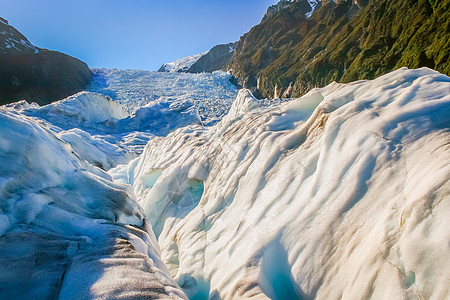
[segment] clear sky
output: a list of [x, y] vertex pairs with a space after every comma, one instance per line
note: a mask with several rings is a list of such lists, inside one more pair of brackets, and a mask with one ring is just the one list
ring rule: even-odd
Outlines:
[[218, 44], [236, 41], [253, 26], [259, 23], [268, 7], [278, 1], [274, 0], [102, 0], [0, 0], [1, 16], [22, 33], [36, 46], [66, 53], [85, 61], [90, 67], [125, 68], [156, 70], [164, 63], [173, 61], [179, 58], [203, 52]]

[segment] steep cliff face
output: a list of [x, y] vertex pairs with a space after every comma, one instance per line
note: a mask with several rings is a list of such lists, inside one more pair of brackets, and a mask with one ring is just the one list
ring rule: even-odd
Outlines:
[[270, 9], [260, 24], [256, 26], [241, 38], [232, 57], [226, 66], [244, 87], [249, 88], [259, 96], [268, 97], [278, 97], [299, 96], [316, 86], [325, 86], [333, 81], [348, 82], [360, 79], [371, 79], [404, 66], [414, 68], [426, 66], [450, 75], [450, 0], [433, 1], [429, 0], [342, 0], [340, 1], [321, 1], [308, 19], [308, 5], [301, 1], [283, 4], [281, 8]]
[[26, 100], [30, 102], [36, 102], [39, 104], [46, 104], [67, 97], [84, 89], [90, 82], [92, 78], [92, 73], [85, 63], [68, 55], [58, 52], [45, 49], [41, 49], [33, 45], [18, 31], [13, 27], [9, 25], [5, 19], [0, 19], [0, 104], [5, 104], [20, 100]]

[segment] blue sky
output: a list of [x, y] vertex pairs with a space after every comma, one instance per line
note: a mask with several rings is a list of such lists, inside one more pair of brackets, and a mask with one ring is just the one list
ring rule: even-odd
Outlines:
[[36, 46], [64, 52], [83, 60], [91, 67], [126, 68], [156, 70], [165, 62], [170, 62], [182, 57], [203, 52], [218, 44], [235, 41], [252, 27], [260, 22], [268, 6], [279, 1], [276, 0], [224, 0], [220, 1], [208, 0], [58, 0], [0, 0], [1, 14], [9, 23], [20, 31]]

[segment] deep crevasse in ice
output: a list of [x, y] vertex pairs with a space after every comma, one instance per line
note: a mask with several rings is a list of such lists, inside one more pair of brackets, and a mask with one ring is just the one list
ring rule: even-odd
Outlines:
[[443, 299], [449, 296], [450, 186], [450, 81], [449, 77], [426, 68], [415, 70], [401, 69], [371, 81], [361, 81], [348, 84], [332, 84], [324, 88], [313, 90], [303, 97], [275, 107], [261, 108], [251, 94], [242, 90], [228, 116], [213, 127], [190, 126], [179, 129], [165, 137], [152, 139], [140, 157], [109, 172], [116, 180], [133, 185], [138, 200], [152, 224], [162, 250], [162, 257], [174, 278], [190, 297], [231, 298], [269, 297], [273, 299], [310, 298], [324, 299], [399, 298], [415, 298]]

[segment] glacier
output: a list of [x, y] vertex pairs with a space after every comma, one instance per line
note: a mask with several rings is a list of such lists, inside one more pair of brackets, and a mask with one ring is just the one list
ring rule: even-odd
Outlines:
[[257, 101], [246, 89], [240, 92], [229, 113], [217, 124], [209, 128], [193, 125], [179, 129], [165, 137], [152, 139], [140, 157], [109, 172], [119, 182], [132, 185], [137, 198], [152, 225], [162, 250], [161, 254], [173, 277], [191, 299], [231, 299], [242, 298], [305, 299], [418, 298], [443, 299], [449, 296], [450, 262], [449, 256], [450, 226], [450, 150], [450, 78], [429, 69], [401, 69], [375, 80], [331, 85], [313, 90], [302, 98], [269, 107], [259, 106]]
[[178, 128], [194, 124], [201, 124], [209, 126], [218, 122], [228, 111], [237, 93], [237, 88], [230, 82], [231, 75], [224, 72], [215, 72], [211, 74], [162, 73], [136, 70], [94, 69], [94, 80], [90, 89], [67, 98], [41, 107], [35, 103], [31, 104], [22, 101], [2, 106], [6, 110], [14, 111], [46, 123], [58, 137], [71, 144], [78, 154], [92, 164], [106, 170], [121, 164], [125, 164], [142, 153], [144, 147], [148, 141], [156, 136], [165, 136]]
[[102, 299], [106, 297], [110, 299], [165, 297], [176, 299], [186, 299], [185, 295], [168, 275], [165, 265], [161, 262], [155, 236], [146, 224], [144, 213], [136, 201], [130, 188], [113, 182], [108, 174], [79, 157], [69, 144], [60, 139], [44, 124], [15, 112], [0, 109], [0, 150], [1, 154], [0, 181], [0, 295], [2, 299]]
[[89, 91], [103, 94], [108, 96], [124, 105], [128, 111], [133, 112], [137, 109], [152, 102], [165, 101], [177, 103], [189, 102], [194, 104], [201, 120], [204, 125], [211, 125], [217, 122], [226, 114], [238, 92], [236, 86], [231, 83], [232, 76], [229, 73], [218, 71], [211, 73], [192, 74], [172, 72], [167, 73], [137, 70], [99, 69], [93, 69], [94, 76], [92, 85]]
[[2, 298], [121, 299], [158, 298], [183, 299], [389, 299], [444, 299], [450, 297], [450, 218], [450, 78], [428, 68], [412, 70], [403, 68], [373, 80], [344, 84], [336, 83], [314, 89], [299, 99], [257, 100], [247, 89], [237, 90], [230, 82], [230, 75], [223, 72], [208, 74], [163, 73], [134, 70], [94, 69], [94, 83], [89, 90], [46, 106], [20, 102], [0, 107], [0, 195], [0, 294]]

